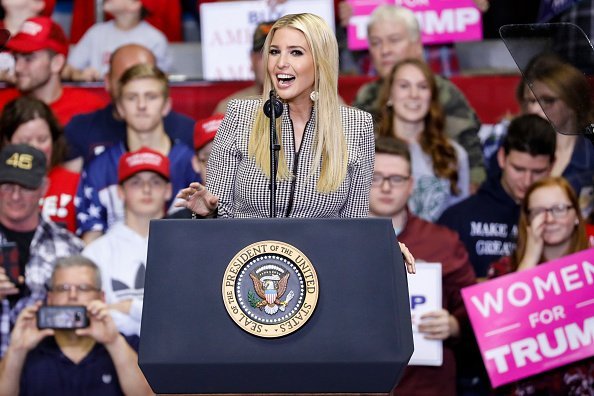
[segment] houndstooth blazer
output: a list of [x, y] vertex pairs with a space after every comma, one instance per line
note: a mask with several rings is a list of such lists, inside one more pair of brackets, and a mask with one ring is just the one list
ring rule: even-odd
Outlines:
[[[288, 105], [284, 104], [282, 119], [282, 142], [287, 163], [294, 176], [294, 180], [277, 180], [277, 193], [276, 197], [278, 217], [310, 217], [321, 218], [344, 217], [367, 217], [369, 210], [369, 193], [374, 164], [374, 135], [371, 114], [349, 107], [341, 106], [340, 111], [347, 144], [348, 161], [346, 178], [336, 192], [323, 194], [315, 190], [320, 173], [319, 167], [315, 174], [309, 177], [313, 161], [314, 122], [315, 113], [306, 126], [299, 153], [295, 153], [294, 135], [290, 118]], [[208, 164], [207, 189], [219, 197], [218, 216], [243, 218], [252, 217], [268, 217], [270, 202], [269, 180], [248, 154], [248, 143], [255, 115], [262, 100], [256, 99], [234, 100], [229, 103], [225, 117], [217, 132]]]

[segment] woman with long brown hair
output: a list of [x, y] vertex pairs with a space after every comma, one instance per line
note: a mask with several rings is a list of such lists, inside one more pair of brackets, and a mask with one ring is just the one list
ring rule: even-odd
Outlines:
[[445, 209], [469, 195], [469, 172], [468, 155], [464, 149], [445, 135], [444, 128], [444, 113], [439, 101], [434, 75], [425, 63], [417, 59], [405, 59], [395, 65], [380, 92], [379, 100], [382, 106], [382, 116], [377, 130], [379, 136], [394, 136], [407, 142], [411, 153], [413, 177], [415, 184], [414, 190], [409, 202], [410, 210], [418, 216], [430, 221], [435, 221]]

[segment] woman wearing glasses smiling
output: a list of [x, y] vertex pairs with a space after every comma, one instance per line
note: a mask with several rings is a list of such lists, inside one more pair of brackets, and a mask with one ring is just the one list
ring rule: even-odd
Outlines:
[[[489, 273], [490, 278], [513, 272], [531, 269], [538, 265], [588, 248], [584, 221], [579, 208], [575, 192], [569, 183], [562, 177], [549, 177], [535, 182], [527, 191], [522, 207], [518, 228], [518, 241], [516, 250], [511, 257], [506, 257], [493, 264]], [[594, 358], [589, 358], [545, 372], [497, 389], [497, 395], [525, 395], [592, 395], [591, 385], [594, 381]]]
[[541, 263], [553, 260], [588, 248], [588, 242], [585, 229], [585, 223], [579, 208], [577, 197], [571, 185], [562, 177], [548, 177], [535, 182], [527, 191], [522, 205], [518, 229], [518, 238], [516, 250], [511, 256], [505, 257], [493, 264], [489, 272], [489, 277], [496, 277], [510, 272], [526, 270], [535, 267]]

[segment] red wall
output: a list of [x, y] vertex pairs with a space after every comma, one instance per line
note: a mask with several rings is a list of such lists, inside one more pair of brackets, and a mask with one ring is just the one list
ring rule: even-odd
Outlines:
[[[467, 76], [455, 77], [450, 80], [462, 90], [477, 113], [483, 123], [495, 123], [508, 113], [516, 113], [518, 109], [514, 94], [519, 76], [495, 75], [487, 76]], [[207, 82], [202, 81], [196, 82], [172, 83], [171, 90], [174, 109], [197, 119], [205, 118], [210, 115], [219, 101], [236, 91], [249, 86], [250, 82], [241, 81], [235, 82]], [[346, 103], [352, 103], [358, 89], [363, 83], [370, 81], [370, 77], [350, 76], [345, 76], [339, 78], [339, 92]], [[88, 87], [100, 94], [106, 95], [101, 86]]]

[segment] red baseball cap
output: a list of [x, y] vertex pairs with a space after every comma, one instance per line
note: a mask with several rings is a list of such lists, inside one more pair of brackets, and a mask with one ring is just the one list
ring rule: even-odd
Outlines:
[[150, 171], [158, 174], [168, 180], [170, 180], [170, 164], [169, 159], [158, 152], [148, 148], [144, 147], [134, 152], [127, 152], [119, 159], [118, 174], [118, 179], [119, 183], [123, 183], [123, 182], [137, 173], [144, 171]]
[[194, 146], [195, 150], [199, 150], [207, 144], [213, 140], [220, 125], [225, 115], [221, 113], [217, 113], [208, 118], [201, 120], [197, 121], [194, 128]]
[[45, 49], [50, 49], [67, 57], [69, 47], [69, 43], [61, 27], [50, 18], [41, 16], [27, 19], [21, 27], [19, 31], [13, 38], [9, 40], [6, 46], [10, 51], [22, 53], [29, 53]]

